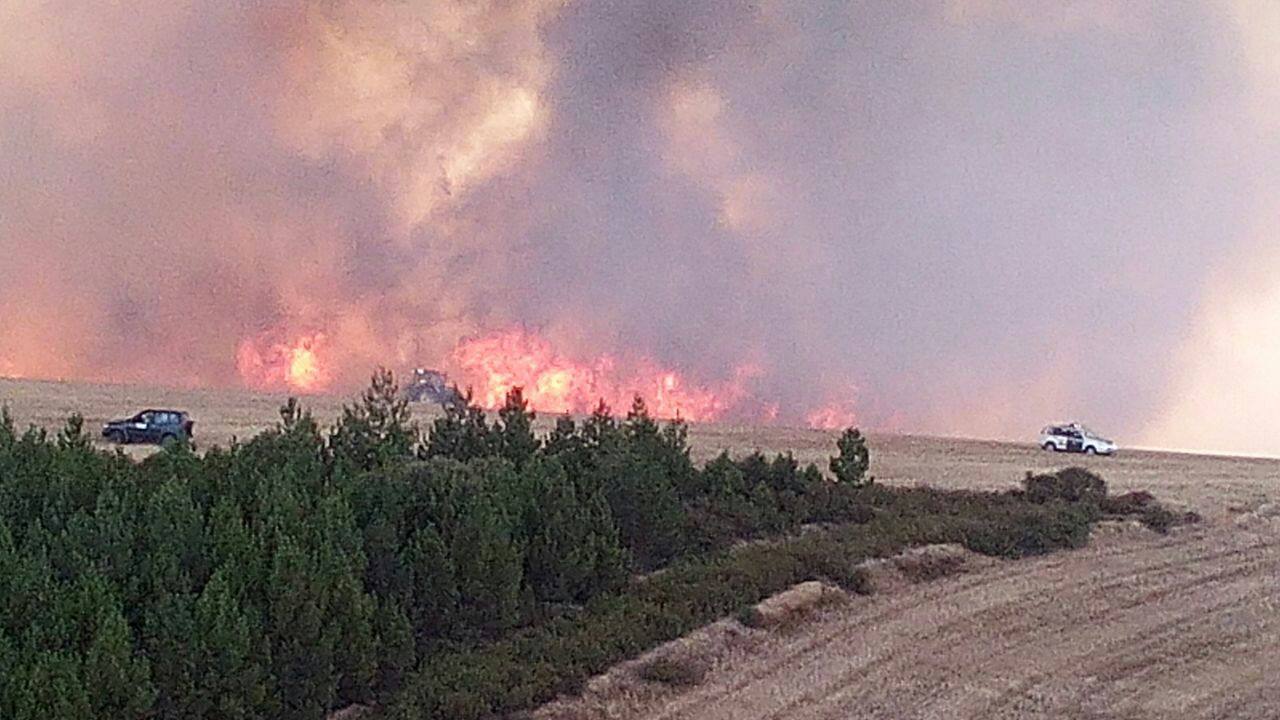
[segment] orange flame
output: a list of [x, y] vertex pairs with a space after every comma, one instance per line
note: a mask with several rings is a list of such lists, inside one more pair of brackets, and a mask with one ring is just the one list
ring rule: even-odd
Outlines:
[[625, 412], [635, 396], [641, 397], [654, 417], [667, 419], [678, 417], [691, 421], [713, 421], [721, 418], [747, 397], [747, 382], [760, 374], [758, 369], [744, 365], [735, 370], [733, 379], [719, 384], [701, 385], [691, 383], [675, 370], [663, 367], [650, 358], [641, 358], [623, 365], [614, 356], [602, 355], [586, 362], [558, 354], [546, 340], [518, 328], [460, 342], [451, 355], [451, 365], [459, 371], [460, 384], [472, 388], [477, 404], [491, 408], [500, 406], [510, 389], [520, 386], [533, 409], [553, 413], [583, 413], [592, 411], [602, 399], [616, 412]]
[[[577, 357], [561, 352], [542, 336], [524, 329], [509, 329], [460, 341], [449, 355], [445, 366], [460, 387], [472, 389], [475, 404], [490, 409], [500, 407], [511, 390], [519, 386], [532, 409], [549, 414], [589, 414], [602, 399], [614, 413], [624, 414], [639, 395], [652, 417], [663, 419], [679, 418], [692, 422], [710, 422], [733, 419], [760, 424], [773, 424], [782, 420], [779, 403], [755, 396], [763, 370], [746, 362], [735, 368], [728, 379], [710, 383], [694, 381], [680, 372], [644, 355]], [[254, 390], [320, 393], [353, 377], [353, 357], [342, 342], [321, 331], [300, 332], [276, 329], [243, 339], [237, 348], [236, 365], [242, 384]], [[838, 429], [856, 425], [857, 417], [852, 400], [854, 388], [848, 387], [844, 398], [810, 411], [803, 417], [809, 428]]]
[[327, 388], [331, 379], [321, 360], [321, 353], [325, 344], [325, 336], [319, 332], [300, 336], [290, 342], [275, 342], [262, 338], [247, 338], [240, 343], [237, 352], [237, 369], [242, 379], [248, 386], [261, 390], [287, 390], [304, 393], [320, 392]]
[[855, 412], [850, 408], [840, 403], [831, 403], [807, 413], [806, 422], [808, 426], [815, 429], [836, 430], [852, 427], [857, 424], [857, 417]]

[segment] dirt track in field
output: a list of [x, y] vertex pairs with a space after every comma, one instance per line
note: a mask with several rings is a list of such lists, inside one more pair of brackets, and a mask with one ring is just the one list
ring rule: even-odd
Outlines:
[[1164, 538], [1143, 532], [1098, 541], [1091, 549], [1037, 560], [1014, 562], [872, 598], [860, 598], [795, 632], [776, 635], [748, 651], [729, 655], [698, 688], [674, 695], [660, 695], [610, 716], [650, 720], [804, 720], [864, 718], [1278, 718], [1280, 708], [1280, 534], [1204, 528]]
[[[959, 488], [1001, 489], [1016, 484], [1024, 472], [1081, 464], [1100, 471], [1114, 490], [1148, 490], [1169, 504], [1201, 511], [1206, 523], [1162, 537], [1141, 529], [1099, 535], [1087, 550], [1010, 563], [869, 598], [857, 598], [796, 631], [770, 635], [747, 652], [730, 653], [697, 689], [615, 703], [606, 716], [626, 720], [813, 720], [855, 718], [1280, 718], [1280, 517], [1266, 518], [1280, 500], [1280, 460], [1131, 451], [1110, 459], [1055, 455], [1026, 444], [899, 436], [872, 436], [873, 473], [880, 482]], [[174, 406], [194, 413], [201, 443], [224, 443], [270, 426], [284, 397], [229, 391], [189, 391], [0, 380], [0, 404], [8, 404], [18, 422], [56, 427], [69, 412], [81, 412], [92, 425], [149, 406]], [[722, 451], [791, 451], [802, 461], [823, 463], [834, 447], [835, 434], [808, 430], [708, 425], [690, 429], [695, 454], [700, 460]], [[324, 422], [337, 416], [341, 400], [314, 397], [307, 402]]]

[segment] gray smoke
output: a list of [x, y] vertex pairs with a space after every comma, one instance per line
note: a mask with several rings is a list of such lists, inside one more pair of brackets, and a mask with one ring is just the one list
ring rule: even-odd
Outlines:
[[788, 421], [831, 401], [853, 404], [863, 425], [919, 431], [1022, 436], [1052, 418], [1080, 418], [1121, 434], [1139, 432], [1168, 401], [1174, 363], [1202, 301], [1212, 259], [1250, 241], [1267, 158], [1248, 153], [1254, 136], [1222, 120], [1251, 106], [1254, 91], [1239, 55], [1240, 14], [1218, 3], [941, 1], [924, 3], [538, 0], [449, 3], [154, 2], [133, 8], [9, 4], [0, 55], [0, 231], [0, 374], [199, 384], [245, 383], [236, 355], [246, 338], [266, 347], [300, 333], [324, 335], [336, 390], [354, 387], [372, 366], [444, 359], [459, 338], [519, 325], [546, 335], [568, 354], [642, 354], [709, 384], [727, 379], [745, 362], [761, 367], [753, 392]]

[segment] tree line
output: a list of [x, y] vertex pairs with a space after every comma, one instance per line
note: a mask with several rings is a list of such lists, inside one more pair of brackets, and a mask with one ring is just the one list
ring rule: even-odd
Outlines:
[[786, 455], [721, 456], [699, 467], [691, 460], [685, 425], [652, 420], [639, 398], [622, 418], [603, 406], [583, 421], [560, 417], [548, 434], [534, 433], [535, 415], [516, 389], [494, 417], [468, 402], [419, 428], [390, 374], [382, 371], [332, 427], [324, 429], [293, 399], [282, 408], [278, 425], [250, 439], [198, 454], [178, 445], [139, 462], [94, 448], [78, 417], [60, 431], [18, 430], [6, 411], [0, 419], [0, 669], [0, 717], [18, 720], [121, 718], [277, 718], [313, 720], [349, 703], [389, 703], [411, 673], [442, 654], [499, 641], [623, 588], [634, 575], [722, 549], [740, 540], [788, 533], [807, 523], [848, 521], [867, 509], [858, 500], [870, 457], [858, 431], [847, 430], [831, 463], [832, 479]]

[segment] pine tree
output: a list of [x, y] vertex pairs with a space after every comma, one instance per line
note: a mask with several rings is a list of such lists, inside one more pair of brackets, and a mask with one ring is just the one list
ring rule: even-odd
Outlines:
[[82, 674], [85, 687], [91, 691], [90, 701], [96, 718], [140, 718], [151, 708], [155, 698], [155, 689], [151, 682], [150, 666], [145, 658], [135, 653], [130, 636], [130, 631], [117, 603], [101, 607], [92, 639], [84, 655]]
[[489, 425], [485, 411], [475, 403], [469, 389], [462, 402], [445, 406], [444, 414], [433, 422], [428, 433], [428, 441], [422, 453], [425, 458], [448, 458], [462, 462], [490, 456], [497, 450], [498, 441]]
[[593, 412], [583, 424], [581, 431], [581, 436], [587, 446], [596, 449], [610, 449], [617, 445], [620, 439], [618, 424], [606, 402], [602, 398]]
[[237, 583], [232, 579], [236, 571], [232, 565], [226, 564], [216, 570], [194, 606], [194, 673], [200, 680], [189, 706], [191, 717], [213, 720], [247, 720], [263, 716], [268, 689], [263, 659], [255, 657], [253, 639], [255, 628], [237, 598]]
[[224, 580], [231, 583], [235, 596], [243, 599], [250, 588], [261, 587], [264, 572], [262, 550], [244, 520], [243, 513], [234, 499], [228, 496], [222, 496], [217, 499], [210, 512], [207, 529], [210, 555], [209, 561], [213, 566], [232, 569]]
[[195, 597], [187, 594], [165, 594], [151, 599], [143, 615], [141, 648], [151, 665], [152, 682], [157, 692], [155, 707], [158, 717], [168, 720], [177, 720], [200, 715], [191, 709], [197, 700], [197, 681], [203, 683], [206, 679], [197, 674], [196, 648], [193, 639], [198, 636], [194, 616]]
[[452, 558], [440, 534], [434, 527], [424, 526], [415, 531], [404, 553], [403, 564], [411, 572], [413, 587], [409, 611], [419, 656], [424, 654], [432, 641], [446, 636], [455, 626], [460, 594]]
[[[30, 702], [26, 695], [26, 689], [20, 681], [24, 679], [20, 673], [22, 656], [19, 652], [15, 641], [0, 627], [0, 668], [5, 668], [6, 672], [0, 672], [0, 718], [8, 718], [17, 717], [19, 706], [26, 707]], [[0, 435], [4, 432], [1, 420], [0, 422]]]
[[865, 439], [857, 429], [851, 428], [845, 430], [837, 444], [839, 454], [831, 459], [829, 465], [831, 471], [839, 482], [855, 487], [860, 487], [871, 484], [872, 480], [866, 476], [870, 463], [870, 456]]
[[574, 420], [571, 416], [565, 415], [557, 418], [552, 430], [548, 435], [544, 444], [545, 451], [548, 455], [557, 456], [563, 454], [570, 454], [582, 448], [584, 444]]
[[597, 482], [602, 487], [623, 542], [639, 565], [646, 568], [657, 567], [673, 558], [684, 548], [687, 519], [678, 495], [675, 475], [681, 454], [664, 440], [657, 424], [649, 418], [642, 399], [637, 397], [625, 423], [620, 427], [609, 417], [603, 403], [584, 427], [583, 433], [592, 454], [587, 474], [595, 479], [582, 483], [589, 486]]
[[368, 591], [381, 598], [394, 598], [403, 605], [408, 603], [412, 585], [411, 573], [402, 562], [402, 548], [407, 531], [402, 533], [401, 528], [410, 526], [401, 519], [409, 510], [409, 486], [401, 473], [388, 473], [376, 480], [357, 484], [352, 493], [352, 502], [361, 531], [363, 552], [366, 556], [364, 584]]
[[46, 640], [52, 646], [65, 646], [76, 632], [67, 626], [74, 626], [69, 618], [56, 617], [57, 623], [47, 623], [50, 613], [56, 614], [55, 605], [64, 597], [54, 575], [43, 542], [29, 529], [24, 543], [16, 547], [5, 541], [5, 533], [0, 531], [0, 571], [0, 631], [6, 631], [14, 638], [33, 638], [43, 642], [48, 635], [57, 635]]
[[129, 516], [130, 509], [123, 498], [111, 488], [98, 496], [95, 510], [87, 534], [78, 541], [93, 549], [96, 568], [108, 578], [113, 586], [123, 591], [122, 600], [126, 609], [137, 604], [137, 597], [132, 592], [137, 579], [138, 571], [134, 550], [136, 539], [136, 527]]
[[336, 674], [334, 668], [334, 649], [331, 636], [325, 634], [323, 611], [312, 564], [296, 541], [287, 535], [278, 538], [266, 590], [268, 605], [266, 631], [271, 643], [273, 674], [278, 684], [274, 693], [280, 701], [280, 717], [290, 720], [313, 720], [331, 708], [336, 698]]
[[523, 468], [534, 456], [541, 446], [533, 431], [533, 422], [536, 418], [536, 413], [530, 410], [521, 388], [515, 387], [506, 396], [504, 406], [498, 411], [499, 419], [493, 431], [495, 449], [497, 453], [508, 460], [518, 469]]
[[94, 715], [91, 703], [91, 690], [85, 686], [80, 674], [80, 664], [74, 654], [66, 651], [36, 651], [29, 655], [30, 660], [22, 666], [11, 670], [16, 677], [13, 681], [18, 688], [15, 699], [12, 720], [105, 720], [107, 718]]
[[378, 666], [377, 659], [378, 646], [374, 630], [375, 599], [363, 592], [358, 579], [349, 575], [340, 579], [330, 593], [325, 622], [326, 644], [331, 643], [334, 648], [334, 669], [336, 676], [338, 701], [343, 705], [368, 702], [373, 696], [373, 687]]
[[459, 616], [463, 626], [482, 635], [491, 636], [515, 626], [520, 617], [520, 590], [522, 583], [522, 558], [514, 540], [510, 519], [497, 508], [489, 496], [477, 494], [464, 503], [457, 533], [450, 540], [451, 553], [459, 590]]
[[344, 406], [341, 417], [331, 434], [329, 443], [335, 463], [342, 469], [352, 471], [366, 471], [404, 461], [412, 457], [418, 441], [418, 430], [412, 419], [407, 400], [402, 396], [392, 373], [383, 367], [372, 376], [370, 386], [362, 395], [358, 404]]
[[[18, 436], [13, 418], [8, 405], [0, 405], [0, 453], [7, 454], [12, 451], [14, 445], [17, 441]], [[3, 479], [3, 475], [0, 475], [0, 479]]]
[[612, 515], [616, 519], [620, 535], [639, 565], [644, 568], [652, 568], [660, 566], [678, 555], [685, 545], [686, 514], [670, 478], [658, 464], [635, 459], [628, 453], [619, 453], [607, 458], [602, 472], [605, 478], [605, 491]]
[[4, 638], [6, 630], [15, 637], [28, 619], [21, 610], [26, 603], [19, 603], [17, 593], [27, 591], [20, 582], [20, 568], [23, 562], [18, 550], [12, 533], [4, 517], [0, 514], [0, 638]]
[[60, 450], [70, 450], [85, 454], [92, 451], [91, 439], [84, 431], [84, 419], [79, 413], [68, 416], [63, 428], [59, 432], [57, 438], [57, 445]]
[[345, 705], [370, 700], [376, 665], [376, 647], [372, 625], [374, 609], [373, 599], [365, 594], [362, 582], [366, 568], [365, 556], [353, 512], [343, 497], [334, 495], [323, 499], [313, 520], [313, 536], [309, 542], [315, 550], [316, 566], [313, 591], [322, 598], [321, 607], [324, 617], [324, 645], [334, 648], [334, 670], [336, 674], [338, 699]]
[[190, 489], [183, 480], [172, 478], [161, 484], [150, 497], [143, 509], [142, 525], [140, 529], [139, 575], [145, 593], [150, 596], [171, 593], [189, 593], [207, 577], [210, 570], [205, 544], [203, 515], [191, 496]]
[[597, 593], [617, 586], [626, 575], [626, 558], [608, 505], [601, 490], [591, 494], [581, 494], [557, 460], [553, 459], [534, 463], [525, 470], [534, 485], [531, 500], [531, 511], [526, 514], [526, 531], [525, 578], [537, 599], [546, 602], [581, 602]]
[[397, 603], [391, 600], [378, 603], [374, 623], [379, 649], [379, 659], [375, 684], [378, 702], [387, 704], [402, 686], [407, 675], [416, 665], [416, 658], [413, 628], [407, 615]]

